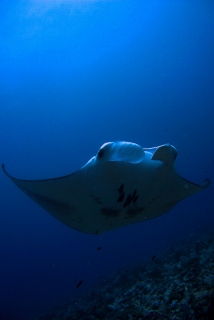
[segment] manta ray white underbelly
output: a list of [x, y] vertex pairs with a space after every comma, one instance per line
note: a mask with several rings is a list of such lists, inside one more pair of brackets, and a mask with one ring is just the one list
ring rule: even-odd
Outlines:
[[172, 208], [181, 200], [209, 186], [211, 180], [207, 179], [200, 185], [195, 184], [184, 179], [175, 171], [174, 162], [177, 155], [177, 152], [174, 146], [168, 144], [152, 148], [144, 148], [134, 143], [117, 141], [105, 143], [99, 150], [96, 155], [92, 158], [79, 170], [69, 175], [58, 178], [39, 180], [23, 180], [14, 178], [5, 171], [4, 165], [2, 165], [3, 170], [13, 183], [38, 204], [59, 220], [68, 226], [85, 233], [98, 234], [131, 224], [143, 221], [160, 216]]

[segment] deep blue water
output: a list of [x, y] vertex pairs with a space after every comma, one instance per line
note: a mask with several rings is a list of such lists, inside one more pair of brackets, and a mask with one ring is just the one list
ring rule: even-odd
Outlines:
[[[144, 147], [152, 147], [167, 143], [173, 144], [178, 150], [176, 165], [177, 171], [187, 179], [200, 184], [207, 176], [214, 182], [214, 4], [212, 0], [190, 1], [178, 0], [152, 1], [148, 0], [124, 1], [109, 1], [18, 0], [0, 2], [0, 162], [5, 164], [7, 171], [14, 176], [25, 179], [51, 178], [71, 173], [85, 164], [97, 151], [102, 144], [108, 141], [122, 140], [135, 142]], [[194, 235], [198, 230], [214, 224], [214, 199], [213, 184], [208, 189], [186, 199], [169, 212], [156, 219], [122, 228], [99, 236], [84, 234], [68, 228], [55, 219], [17, 189], [1, 171], [0, 176], [1, 204], [0, 225], [0, 319], [28, 319], [82, 294], [95, 283], [100, 276], [112, 273], [120, 267], [133, 265], [151, 257], [188, 235]], [[77, 290], [75, 285], [83, 279], [83, 285]], [[98, 245], [103, 248], [97, 251]]]

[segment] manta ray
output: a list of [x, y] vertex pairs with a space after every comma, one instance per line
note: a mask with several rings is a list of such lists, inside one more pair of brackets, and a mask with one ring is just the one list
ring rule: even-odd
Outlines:
[[104, 232], [114, 230], [120, 227], [158, 217], [171, 209], [181, 200], [197, 192], [206, 188], [210, 185], [210, 180], [206, 179], [203, 183], [199, 185], [191, 182], [181, 177], [176, 171], [174, 167], [174, 162], [177, 155], [177, 151], [175, 147], [169, 144], [165, 144], [157, 147], [149, 148], [143, 148], [139, 145], [131, 142], [118, 141], [116, 142], [109, 142], [102, 145], [95, 156], [90, 159], [82, 168], [75, 172], [68, 175], [57, 178], [40, 180], [22, 180], [13, 177], [6, 172], [4, 165], [2, 165], [3, 171], [12, 181], [21, 190], [43, 208], [56, 218], [66, 225], [79, 231], [90, 234], [100, 234]]

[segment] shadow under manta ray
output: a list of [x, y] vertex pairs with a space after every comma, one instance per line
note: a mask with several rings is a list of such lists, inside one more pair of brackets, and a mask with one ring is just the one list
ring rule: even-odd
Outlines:
[[181, 200], [209, 186], [211, 181], [207, 179], [200, 185], [195, 184], [184, 179], [175, 171], [174, 162], [177, 155], [176, 149], [171, 145], [167, 144], [152, 148], [144, 148], [134, 143], [117, 141], [119, 142], [109, 142], [102, 145], [96, 155], [92, 158], [79, 170], [71, 174], [59, 178], [39, 180], [25, 180], [17, 179], [8, 174], [2, 164], [3, 172], [13, 181], [13, 183], [27, 195], [56, 218], [68, 226], [82, 232], [93, 234], [100, 234], [120, 227], [154, 218], [159, 216], [171, 209]]

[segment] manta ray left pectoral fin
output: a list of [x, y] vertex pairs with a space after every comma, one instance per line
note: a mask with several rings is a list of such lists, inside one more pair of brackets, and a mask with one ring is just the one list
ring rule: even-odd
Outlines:
[[163, 162], [167, 164], [173, 164], [177, 156], [177, 151], [175, 147], [171, 145], [167, 144], [165, 145], [159, 146], [153, 154], [151, 160], [158, 160]]
[[59, 220], [67, 224], [71, 213], [75, 210], [75, 204], [82, 179], [78, 174], [78, 172], [70, 175], [58, 178], [53, 179], [35, 180], [24, 180], [15, 178], [9, 175], [2, 164], [2, 168], [4, 172], [19, 189], [29, 197]]

